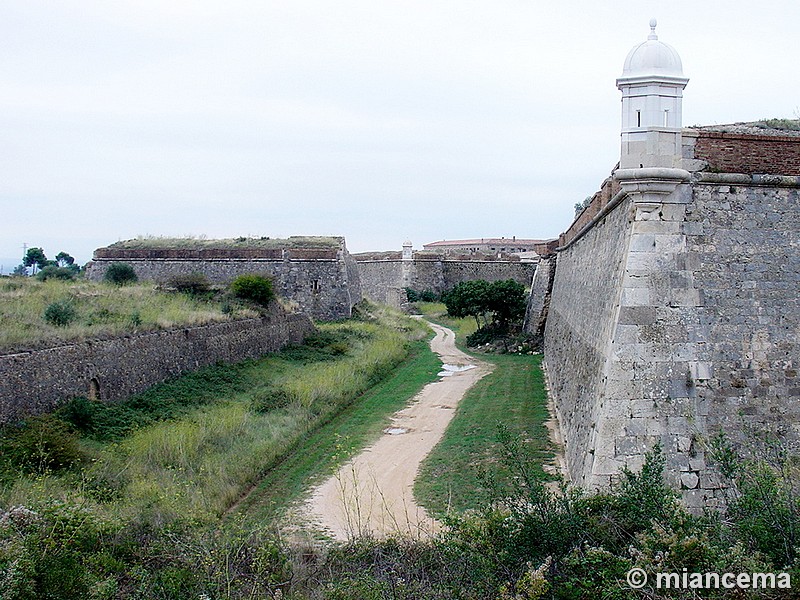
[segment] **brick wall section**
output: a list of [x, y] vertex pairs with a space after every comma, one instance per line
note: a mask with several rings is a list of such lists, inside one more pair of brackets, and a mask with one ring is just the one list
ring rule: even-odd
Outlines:
[[700, 131], [695, 144], [693, 158], [706, 161], [710, 171], [717, 172], [752, 174], [774, 174], [800, 176], [800, 136], [750, 135], [720, 132]]
[[51, 411], [60, 403], [72, 397], [89, 396], [98, 391], [101, 400], [120, 400], [180, 374], [220, 362], [234, 362], [255, 358], [279, 349], [288, 343], [298, 343], [315, 328], [306, 315], [286, 313], [277, 303], [273, 303], [264, 318], [251, 319], [153, 332], [103, 340], [87, 341], [40, 350], [0, 356], [0, 423], [16, 420], [24, 416]]

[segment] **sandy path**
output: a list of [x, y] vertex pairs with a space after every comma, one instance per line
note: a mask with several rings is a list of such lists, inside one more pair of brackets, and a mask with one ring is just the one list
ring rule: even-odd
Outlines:
[[[393, 534], [425, 535], [435, 531], [438, 525], [413, 499], [413, 485], [420, 464], [441, 438], [454, 413], [454, 409], [467, 390], [492, 369], [490, 365], [480, 362], [457, 349], [453, 331], [435, 324], [429, 324], [437, 332], [431, 343], [432, 350], [439, 355], [444, 364], [456, 367], [451, 374], [425, 386], [412, 400], [409, 406], [393, 415], [391, 424], [379, 440], [341, 467], [335, 475], [313, 490], [305, 511], [312, 521], [341, 541], [363, 533], [378, 536]], [[468, 365], [475, 366], [466, 370], [456, 369]]]

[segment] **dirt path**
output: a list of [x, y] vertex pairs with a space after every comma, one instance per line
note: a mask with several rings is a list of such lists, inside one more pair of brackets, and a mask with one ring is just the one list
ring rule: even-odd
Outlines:
[[456, 349], [453, 331], [435, 324], [429, 324], [437, 332], [431, 343], [432, 350], [439, 355], [444, 364], [442, 379], [425, 386], [406, 408], [393, 415], [391, 424], [380, 439], [340, 468], [336, 474], [314, 490], [306, 506], [306, 513], [314, 524], [320, 526], [339, 540], [362, 534], [381, 536], [396, 533], [420, 536], [434, 532], [439, 525], [413, 499], [413, 485], [420, 464], [441, 438], [454, 413], [455, 407], [469, 388], [491, 371], [491, 365], [479, 361]]

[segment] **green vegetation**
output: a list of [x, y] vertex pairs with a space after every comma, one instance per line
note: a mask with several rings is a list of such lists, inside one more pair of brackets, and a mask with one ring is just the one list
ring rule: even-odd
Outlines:
[[104, 280], [109, 283], [120, 286], [131, 284], [137, 282], [138, 278], [133, 267], [129, 264], [116, 262], [109, 265], [104, 275]]
[[52, 344], [140, 331], [164, 329], [180, 325], [190, 326], [255, 316], [252, 310], [227, 302], [223, 298], [214, 302], [205, 297], [156, 291], [151, 285], [140, 284], [120, 287], [83, 280], [67, 281], [56, 279], [38, 281], [34, 278], [16, 277], [0, 280], [0, 350], [36, 347]]
[[769, 128], [788, 131], [800, 131], [800, 119], [772, 118], [774, 119], [763, 119], [754, 123], [758, 127]]
[[440, 296], [430, 289], [420, 291], [405, 287], [407, 301], [412, 303], [419, 302], [437, 302], [441, 300]]
[[43, 316], [45, 321], [51, 325], [59, 327], [65, 327], [77, 319], [77, 312], [71, 300], [63, 300], [51, 303], [45, 310]]
[[77, 274], [76, 270], [66, 267], [61, 267], [54, 265], [48, 265], [44, 267], [36, 274], [36, 278], [40, 281], [44, 281], [50, 279], [71, 280], [75, 279]]
[[269, 277], [260, 275], [250, 274], [237, 276], [231, 283], [230, 287], [232, 294], [238, 299], [254, 303], [261, 306], [267, 306], [275, 297], [272, 281]]
[[[326, 456], [343, 433], [351, 444], [367, 439], [381, 429], [381, 420], [435, 376], [439, 364], [421, 340], [430, 333], [423, 324], [382, 309], [360, 307], [360, 320], [325, 325], [304, 344], [266, 358], [234, 365], [218, 365], [156, 387], [125, 402], [112, 405], [77, 399], [55, 413], [4, 429], [0, 438], [1, 501], [8, 511], [0, 511], [0, 598], [157, 597], [195, 598], [210, 590], [213, 597], [252, 584], [264, 595], [285, 582], [283, 567], [288, 560], [274, 538], [261, 529], [242, 531], [233, 518], [219, 531], [219, 517], [249, 489], [277, 466], [277, 489], [267, 483], [252, 495], [262, 512], [266, 502], [273, 511], [298, 495], [310, 473], [319, 473], [326, 463], [313, 460], [287, 470], [283, 457]], [[283, 400], [270, 408], [268, 399], [278, 395]], [[384, 383], [364, 396], [360, 395], [392, 374]], [[345, 408], [353, 419], [336, 416]], [[411, 349], [411, 358], [394, 371]]]
[[524, 286], [512, 280], [489, 282], [482, 280], [461, 282], [442, 296], [442, 300], [447, 308], [448, 317], [458, 318], [470, 316], [474, 317], [477, 328], [466, 340], [468, 346], [493, 345], [505, 352], [509, 352], [509, 347], [531, 342], [521, 331], [527, 304], [527, 296]]

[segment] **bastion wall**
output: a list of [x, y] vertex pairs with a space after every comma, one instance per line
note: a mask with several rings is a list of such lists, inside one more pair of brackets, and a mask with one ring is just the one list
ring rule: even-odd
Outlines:
[[230, 363], [255, 358], [277, 350], [290, 343], [299, 343], [315, 328], [307, 315], [286, 313], [277, 302], [272, 304], [267, 313], [260, 318], [142, 333], [102, 340], [90, 340], [44, 349], [0, 356], [0, 424], [15, 421], [25, 416], [52, 411], [63, 401], [80, 396], [106, 401], [120, 400], [180, 374], [220, 362]]
[[545, 363], [565, 447], [568, 476], [583, 488], [607, 488], [625, 467], [636, 470], [642, 465], [645, 452], [660, 442], [667, 458], [667, 476], [691, 507], [715, 506], [722, 502], [721, 484], [708, 455], [709, 440], [721, 432], [745, 450], [760, 433], [778, 434], [796, 451], [800, 437], [800, 382], [797, 378], [800, 323], [800, 233], [795, 225], [800, 217], [800, 176], [719, 173], [673, 169], [616, 170], [613, 185], [619, 190], [586, 220], [562, 234], [545, 327]]
[[265, 274], [273, 279], [275, 292], [280, 296], [296, 303], [299, 309], [318, 320], [335, 320], [351, 317], [353, 305], [362, 299], [358, 268], [342, 243], [341, 248], [299, 249], [286, 248], [270, 249], [197, 249], [163, 248], [154, 249], [105, 247], [96, 250], [92, 261], [87, 266], [87, 278], [97, 281], [102, 280], [108, 267], [115, 262], [127, 263], [133, 267], [139, 279], [168, 285], [176, 277], [200, 272], [214, 284], [226, 284], [242, 274]]

